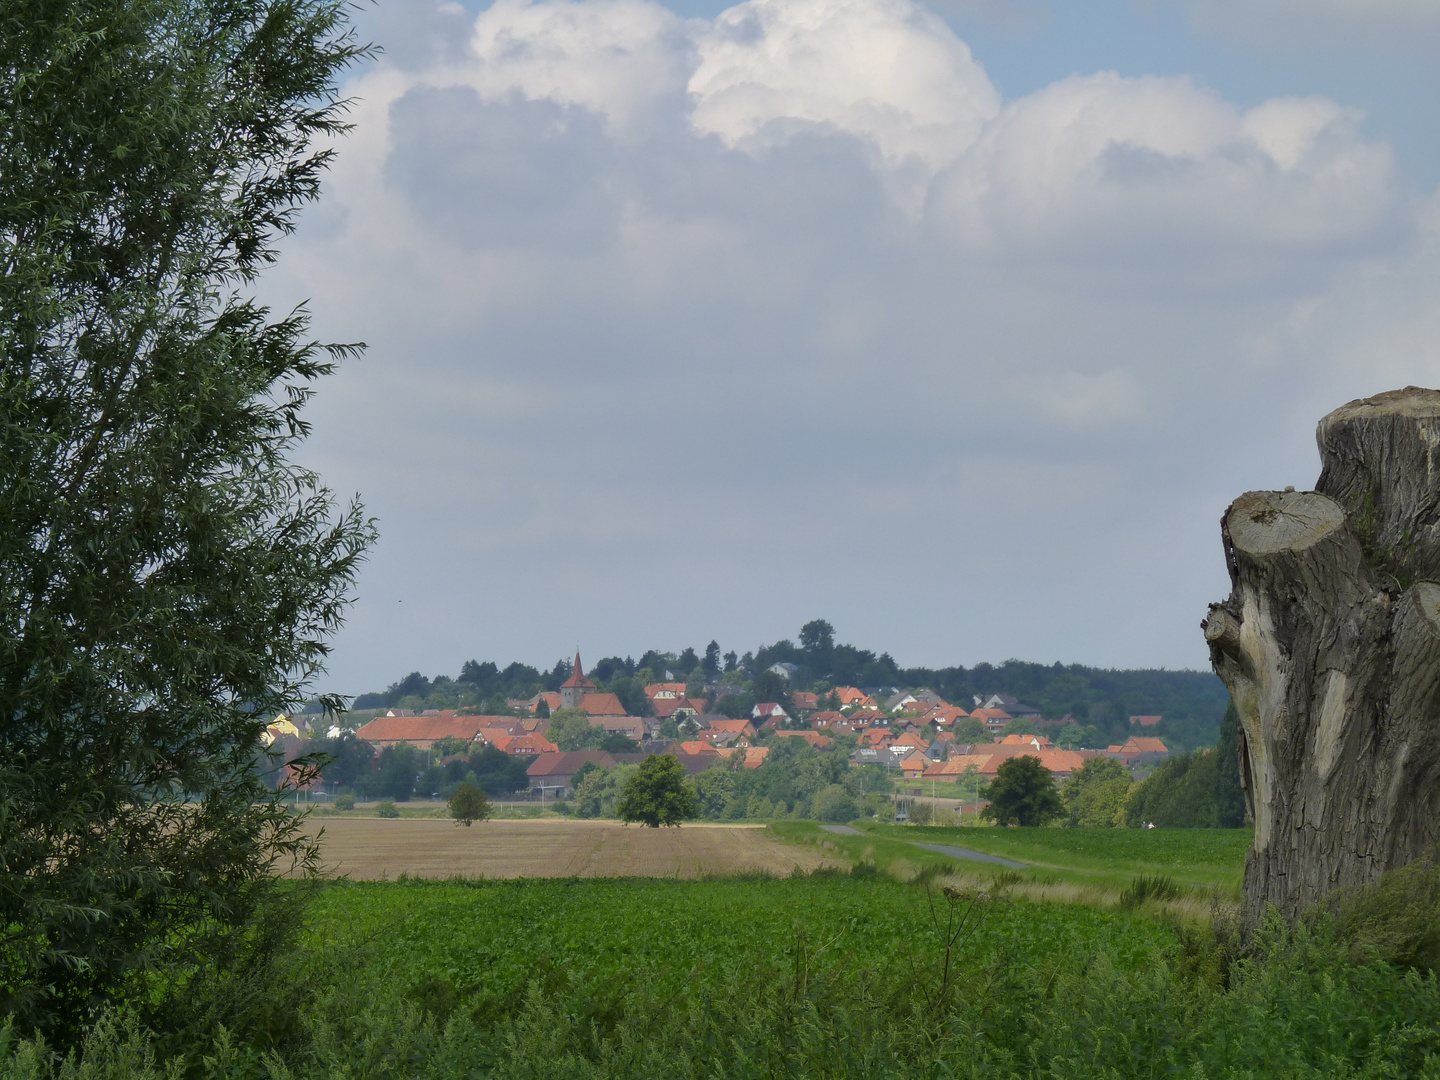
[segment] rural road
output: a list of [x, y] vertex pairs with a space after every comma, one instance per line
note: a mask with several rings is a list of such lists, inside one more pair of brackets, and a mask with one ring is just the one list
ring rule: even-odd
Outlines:
[[[1027, 868], [1027, 864], [1012, 861], [999, 857], [978, 852], [957, 846], [908, 842], [920, 848], [955, 858], [984, 863], [995, 864], [1018, 869]], [[847, 825], [821, 825], [822, 829], [835, 835], [854, 836], [866, 835]]]

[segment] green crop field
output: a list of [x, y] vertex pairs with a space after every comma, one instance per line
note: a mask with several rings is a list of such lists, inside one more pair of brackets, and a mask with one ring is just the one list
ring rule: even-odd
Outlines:
[[916, 844], [951, 845], [1025, 864], [1030, 869], [1019, 871], [1026, 879], [1059, 881], [1117, 891], [1138, 876], [1165, 875], [1181, 886], [1237, 891], [1243, 875], [1245, 855], [1254, 840], [1250, 829], [1173, 829], [1169, 830], [943, 827], [854, 823], [863, 836], [836, 836], [811, 823], [787, 822], [771, 826], [777, 835], [792, 842], [823, 845], [830, 851], [856, 859], [865, 858], [887, 867], [901, 861], [920, 867], [939, 864], [974, 873], [989, 870], [981, 864], [965, 862], [919, 849]]
[[[754, 877], [694, 882], [646, 879], [565, 879], [477, 882], [338, 883], [324, 890], [316, 903], [310, 931], [313, 943], [366, 939], [374, 943], [366, 955], [373, 973], [404, 987], [439, 977], [466, 995], [491, 996], [518, 992], [541, 966], [561, 966], [577, 980], [638, 982], [662, 992], [729, 978], [735, 964], [795, 956], [800, 948], [816, 966], [901, 972], [930, 964], [940, 946], [932, 893], [882, 875], [859, 877], [822, 874], [788, 879]], [[1149, 964], [1175, 941], [1171, 929], [1159, 923], [1073, 905], [999, 905], [993, 908], [964, 951], [969, 963], [1004, 953], [1033, 966], [1060, 957], [1078, 961], [1102, 953], [1127, 970]]]

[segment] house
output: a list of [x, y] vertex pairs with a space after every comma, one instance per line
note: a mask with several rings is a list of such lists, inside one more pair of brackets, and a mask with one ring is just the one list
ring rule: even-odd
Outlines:
[[788, 680], [793, 677], [798, 669], [797, 665], [787, 662], [779, 662], [766, 669], [769, 672], [777, 675]]
[[747, 769], [757, 769], [763, 764], [765, 757], [770, 753], [770, 747], [748, 747], [743, 750], [744, 757], [741, 765]]
[[817, 750], [823, 750], [829, 748], [833, 743], [833, 738], [813, 731], [803, 730], [780, 730], [775, 732], [776, 737], [801, 738]]
[[946, 704], [939, 695], [928, 689], [923, 689], [914, 692], [898, 691], [887, 699], [884, 706], [886, 710], [893, 712], [899, 710], [910, 711], [910, 706], [919, 706], [913, 711], [922, 711], [931, 707], [942, 706]]
[[687, 696], [687, 684], [683, 683], [668, 682], [647, 685], [643, 690], [653, 703], [661, 701], [671, 701]]
[[860, 745], [874, 747], [891, 745], [896, 739], [888, 729], [883, 727], [874, 727], [862, 731], [860, 737]]
[[1148, 765], [1160, 762], [1168, 758], [1170, 752], [1161, 739], [1152, 737], [1131, 736], [1124, 744], [1107, 751], [1107, 755], [1122, 758], [1127, 766]]
[[1001, 737], [997, 737], [996, 742], [1003, 746], [1013, 746], [1017, 745], [1030, 746], [1037, 750], [1054, 749], [1054, 745], [1048, 737], [1041, 735], [1031, 735], [1011, 734]]
[[1162, 717], [1158, 715], [1148, 715], [1146, 716], [1129, 716], [1129, 722], [1131, 726], [1148, 727], [1158, 726], [1161, 721]]
[[704, 733], [705, 740], [715, 743], [718, 736], [728, 735], [731, 739], [743, 736], [753, 739], [757, 732], [750, 720], [745, 718], [735, 719], [723, 718], [725, 719], [712, 719], [710, 726]]
[[714, 746], [702, 740], [691, 740], [693, 741], [674, 742], [663, 752], [672, 752], [681, 753], [693, 756], [702, 755], [718, 756], [718, 752]]
[[385, 716], [377, 717], [361, 727], [356, 734], [358, 738], [371, 744], [377, 751], [404, 742], [421, 749], [430, 749], [438, 742], [447, 739], [459, 739], [468, 743], [473, 741], [483, 725], [492, 726], [491, 722], [512, 719], [489, 716], [459, 716], [451, 709], [435, 715], [425, 716]]
[[497, 723], [492, 721], [479, 729], [473, 741], [486, 745], [495, 745], [498, 740], [504, 738], [511, 738], [521, 735], [536, 733], [528, 732], [518, 724]]
[[813, 712], [819, 708], [819, 696], [813, 692], [795, 691], [790, 696], [792, 707], [798, 712]]
[[837, 711], [827, 710], [814, 713], [810, 718], [811, 726], [817, 730], [832, 729], [845, 731], [852, 730], [854, 726], [848, 717]]
[[756, 719], [766, 719], [771, 718], [788, 719], [789, 715], [779, 703], [772, 702], [756, 703], [752, 710], [752, 717]]
[[[921, 777], [933, 762], [923, 752], [917, 749], [912, 749], [901, 757], [900, 764], [903, 775], [908, 779]], [[898, 747], [892, 747], [890, 752], [894, 754], [898, 752]]]
[[626, 717], [628, 713], [616, 694], [610, 693], [598, 693], [590, 692], [580, 697], [577, 707], [591, 717]]
[[993, 744], [989, 747], [978, 747], [975, 754], [956, 754], [942, 764], [930, 766], [922, 775], [927, 779], [946, 779], [965, 774], [972, 765], [981, 777], [988, 779], [993, 778], [1004, 761], [1017, 756], [1029, 756], [1038, 758], [1041, 764], [1059, 780], [1066, 779], [1073, 772], [1081, 768], [1092, 754], [1061, 750], [1040, 750], [1027, 746]]
[[1012, 719], [1011, 715], [998, 708], [978, 708], [971, 712], [970, 717], [984, 722], [990, 729], [998, 729], [1002, 727]]
[[901, 768], [901, 757], [893, 753], [888, 747], [880, 746], [862, 746], [853, 751], [850, 757], [852, 766], [878, 765], [884, 768], [897, 770]]
[[501, 736], [495, 739], [491, 745], [504, 753], [516, 756], [524, 756], [558, 752], [559, 747], [547, 740], [543, 735], [526, 734]]
[[983, 709], [998, 709], [1005, 712], [1012, 718], [1040, 719], [1042, 714], [1040, 709], [1022, 703], [1008, 693], [996, 693], [982, 700], [981, 696], [976, 695], [974, 699], [976, 706]]
[[888, 725], [890, 718], [876, 707], [862, 707], [849, 714], [849, 719], [853, 726], [864, 726], [876, 724]]
[[550, 752], [538, 754], [527, 770], [531, 792], [552, 798], [562, 798], [570, 792], [574, 775], [588, 761], [602, 768], [613, 768], [618, 762], [617, 757], [602, 751], [572, 751], [568, 752]]
[[547, 712], [553, 713], [562, 707], [562, 699], [559, 692], [542, 692], [524, 702], [523, 707], [532, 714], [537, 712], [542, 701], [546, 706]]
[[915, 733], [905, 733], [896, 738], [891, 744], [892, 749], [898, 749], [902, 747], [923, 751], [929, 747], [930, 743]]
[[646, 738], [646, 727], [644, 719], [625, 716], [602, 716], [591, 716], [591, 727], [603, 727], [608, 735], [618, 734], [623, 735], [638, 744]]
[[948, 727], [953, 725], [957, 720], [967, 718], [972, 715], [960, 707], [948, 705], [933, 706], [920, 714], [918, 718], [922, 724], [932, 723], [940, 727]]
[[854, 708], [878, 708], [877, 703], [857, 687], [839, 687], [833, 691], [839, 702], [841, 709]]

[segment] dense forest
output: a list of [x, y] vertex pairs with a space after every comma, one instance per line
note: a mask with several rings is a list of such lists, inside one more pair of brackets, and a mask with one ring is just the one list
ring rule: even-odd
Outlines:
[[[836, 686], [852, 685], [875, 691], [930, 689], [951, 703], [970, 709], [978, 698], [1004, 692], [1040, 710], [1047, 721], [1069, 720], [1094, 732], [1087, 745], [1101, 737], [1118, 739], [1130, 734], [1130, 715], [1161, 715], [1164, 721], [1153, 731], [1182, 749], [1213, 745], [1229, 698], [1222, 684], [1211, 672], [1157, 669], [1116, 670], [1057, 663], [1047, 665], [1012, 659], [1001, 663], [939, 668], [901, 667], [890, 655], [835, 642], [833, 627], [823, 619], [802, 626], [797, 641], [783, 640], [741, 654], [723, 651], [715, 640], [701, 651], [691, 646], [677, 652], [649, 650], [638, 658], [609, 656], [593, 663], [587, 672], [600, 689], [616, 693], [634, 716], [649, 711], [642, 686], [654, 681], [683, 681], [729, 715], [748, 711], [754, 700], [774, 700], [793, 690], [827, 691]], [[500, 715], [512, 710], [507, 701], [528, 698], [543, 690], [556, 690], [570, 675], [572, 662], [562, 658], [546, 671], [517, 661], [501, 669], [495, 662], [467, 661], [456, 676], [411, 673], [382, 691], [359, 694], [351, 706], [358, 711], [386, 708], [457, 708]], [[767, 670], [779, 663], [795, 665], [787, 680]]]

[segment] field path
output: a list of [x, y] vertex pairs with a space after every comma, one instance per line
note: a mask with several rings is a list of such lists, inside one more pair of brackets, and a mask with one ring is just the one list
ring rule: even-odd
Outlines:
[[776, 874], [850, 864], [801, 845], [787, 845], [772, 838], [762, 826], [686, 825], [679, 828], [651, 829], [605, 821], [513, 820], [478, 822], [467, 828], [443, 819], [356, 818], [311, 819], [324, 829], [321, 848], [326, 873], [358, 880], [394, 879], [401, 874], [423, 878], [595, 877], [635, 876], [692, 878], [705, 875], [760, 871]]

